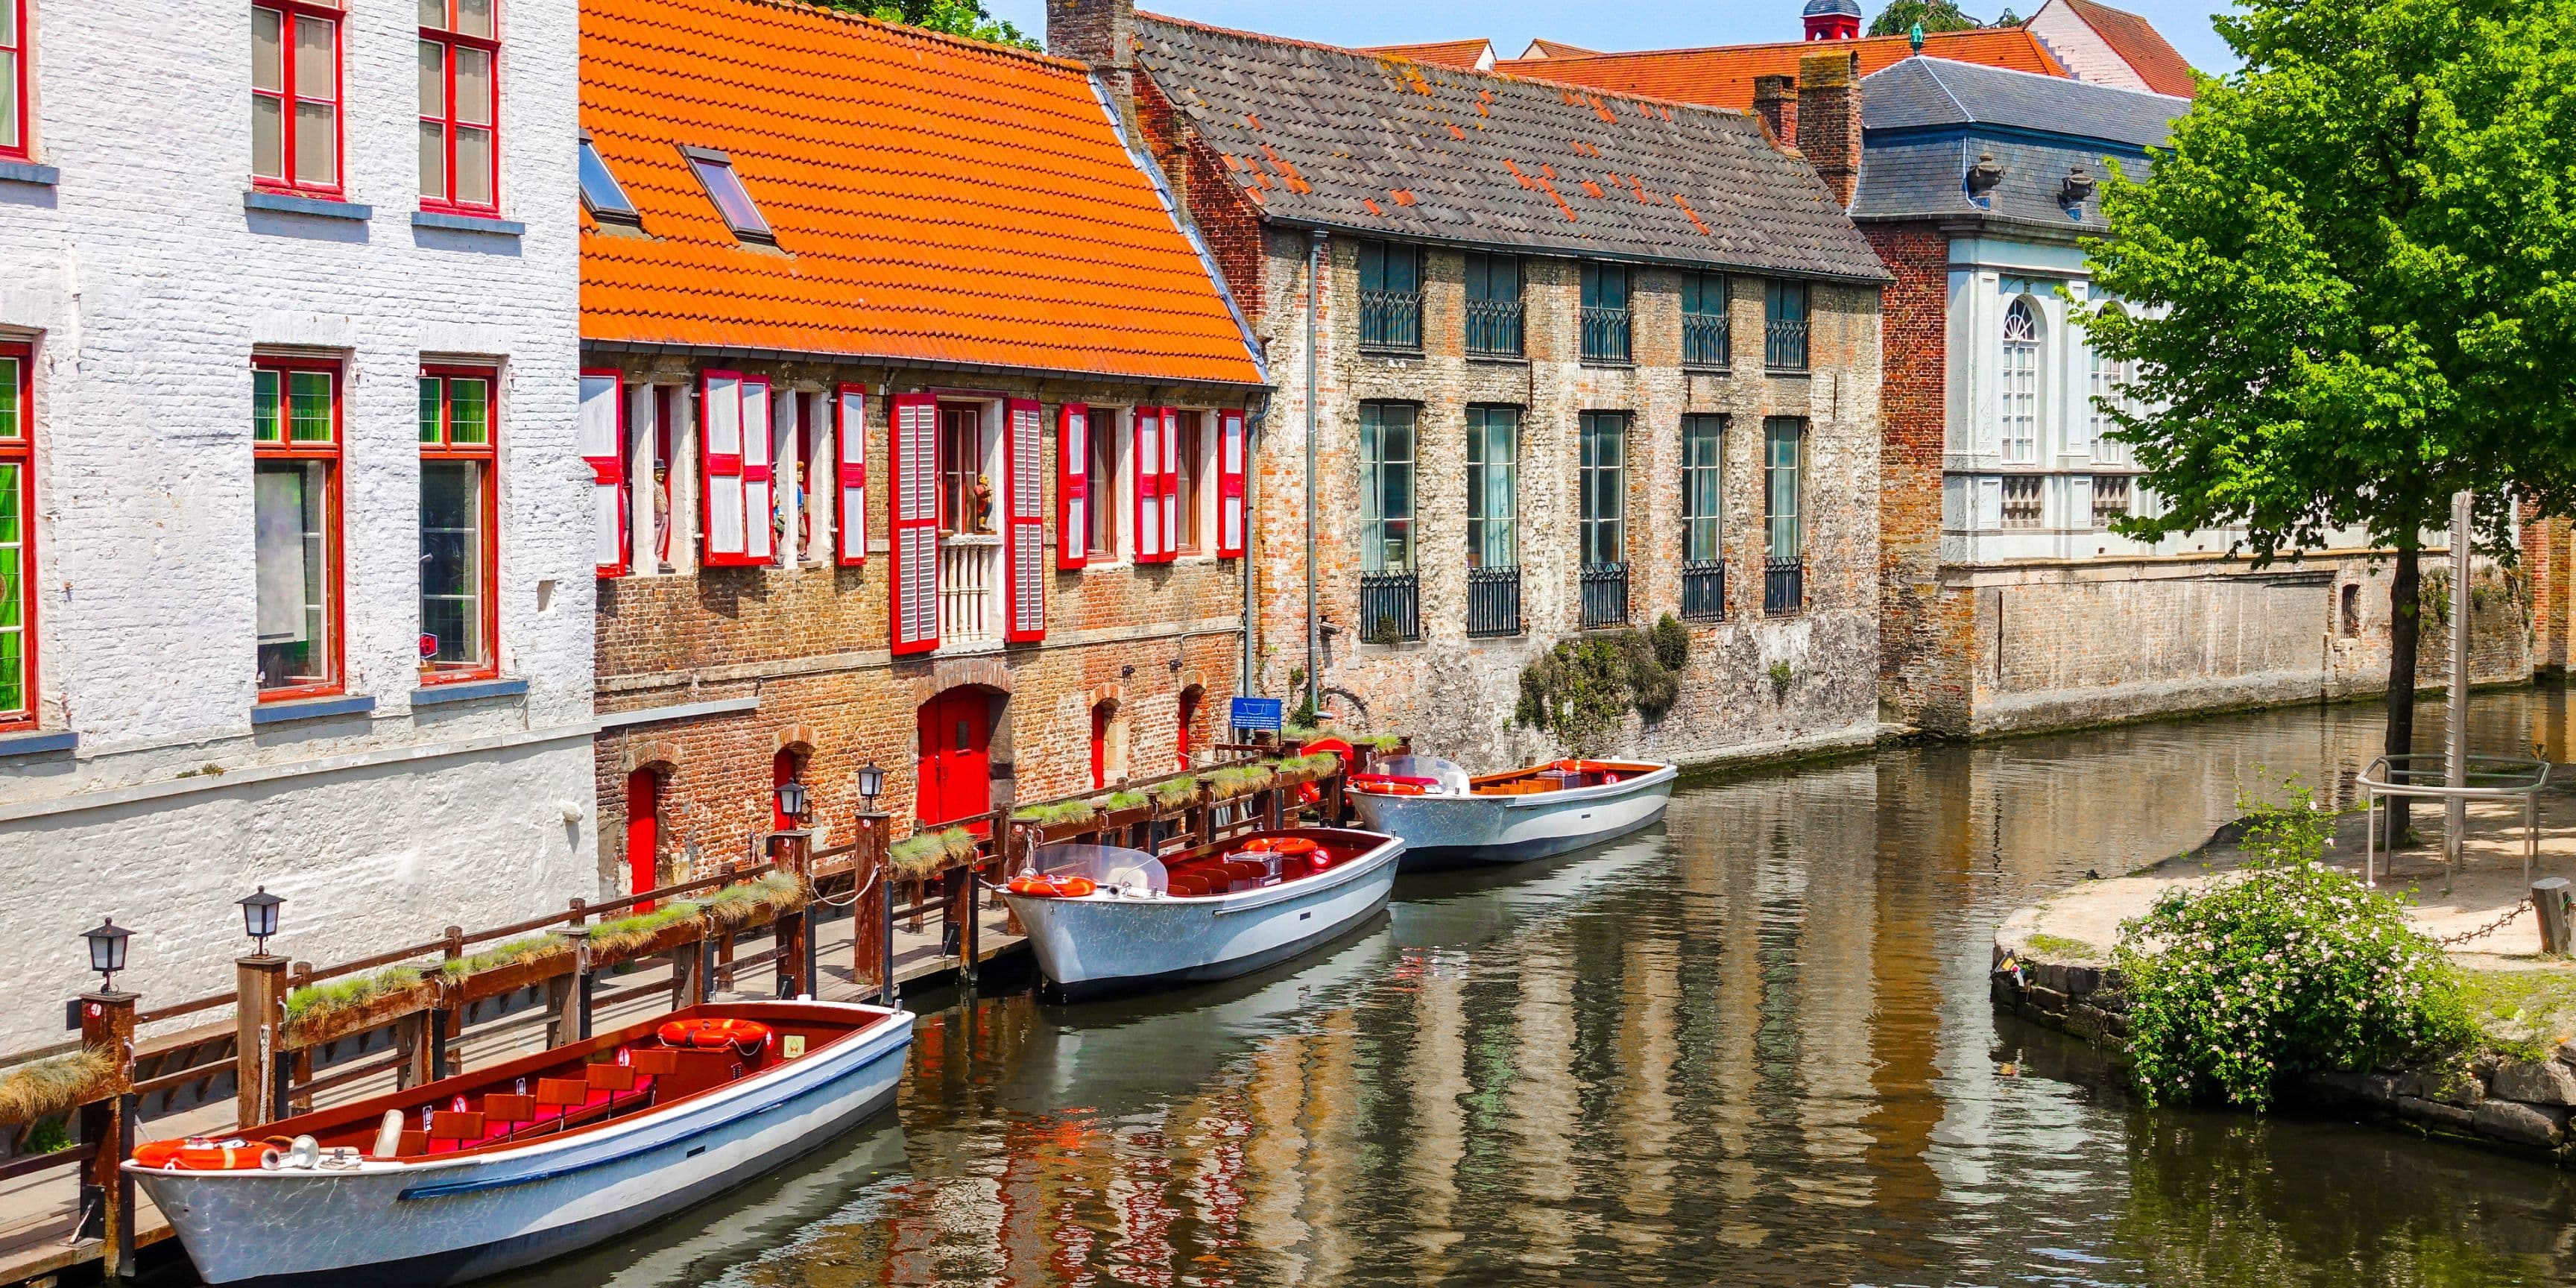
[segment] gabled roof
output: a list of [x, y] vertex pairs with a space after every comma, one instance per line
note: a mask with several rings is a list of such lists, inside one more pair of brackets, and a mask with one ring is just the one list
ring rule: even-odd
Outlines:
[[1473, 71], [1490, 71], [1497, 61], [1490, 41], [1478, 38], [1444, 42], [1370, 47], [1363, 48], [1359, 52], [1406, 58], [1421, 62]]
[[[580, 122], [640, 210], [642, 236], [582, 219], [581, 334], [588, 341], [736, 348], [1176, 380], [1255, 384], [1261, 378], [1245, 336], [1204, 261], [1128, 149], [1081, 64], [773, 0], [580, 0]], [[739, 243], [683, 161], [682, 145], [724, 151], [776, 235], [776, 248]]]
[[2165, 143], [2172, 120], [2190, 109], [2190, 99], [1925, 57], [1907, 59], [1863, 79], [1863, 127], [1868, 132], [1972, 124], [2004, 126], [2078, 139], [2096, 140], [2146, 147]]
[[1135, 31], [1139, 65], [1221, 160], [1238, 188], [1272, 221], [1432, 241], [1872, 281], [1886, 280], [1883, 266], [1810, 166], [1770, 145], [1756, 121], [1744, 114], [1588, 92], [1573, 87], [1459, 70], [1139, 14]]
[[2156, 92], [2188, 98], [2196, 94], [2196, 81], [2186, 59], [2143, 17], [2089, 0], [2062, 0], [2071, 11], [2081, 18]]
[[[1496, 70], [1693, 103], [1747, 110], [1752, 107], [1754, 78], [1765, 75], [1796, 76], [1801, 56], [1818, 51], [1818, 43], [1802, 41], [1499, 62]], [[1927, 34], [1924, 55], [2050, 75], [2065, 74], [2030, 32], [2020, 26]], [[1831, 44], [1858, 53], [1864, 77], [1913, 55], [1907, 37], [1866, 37]]]
[[1541, 38], [1533, 40], [1520, 56], [1521, 60], [1528, 60], [1559, 57], [1573, 57], [1592, 56], [1601, 52]]

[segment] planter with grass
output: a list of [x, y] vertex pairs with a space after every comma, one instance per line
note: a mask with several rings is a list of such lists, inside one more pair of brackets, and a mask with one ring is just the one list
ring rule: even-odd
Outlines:
[[398, 964], [338, 978], [292, 990], [285, 999], [286, 1022], [282, 1039], [291, 1047], [307, 1047], [383, 1026], [407, 1015], [437, 1005], [441, 988], [422, 965]]

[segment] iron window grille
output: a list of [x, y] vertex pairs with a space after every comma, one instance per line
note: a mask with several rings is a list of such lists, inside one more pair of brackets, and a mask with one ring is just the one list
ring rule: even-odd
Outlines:
[[1808, 283], [1776, 280], [1766, 281], [1765, 367], [1773, 370], [1792, 371], [1806, 370], [1809, 365], [1809, 288]]
[[1588, 630], [1623, 625], [1629, 620], [1628, 592], [1629, 588], [1628, 567], [1623, 563], [1585, 564], [1580, 571], [1581, 627]]
[[1413, 540], [1416, 407], [1405, 403], [1364, 403], [1361, 408], [1362, 506], [1363, 545], [1359, 627], [1363, 642], [1392, 642], [1419, 638], [1418, 591]]
[[1801, 477], [1803, 464], [1803, 423], [1795, 417], [1773, 417], [1766, 419], [1764, 452], [1765, 542], [1764, 612], [1773, 616], [1799, 612], [1803, 607], [1803, 538]]
[[1682, 617], [1694, 620], [1716, 620], [1725, 617], [1725, 564], [1721, 561], [1684, 561], [1682, 575]]
[[1803, 608], [1803, 560], [1798, 558], [1768, 558], [1765, 562], [1764, 610], [1766, 614], [1776, 616], [1798, 613]]
[[1581, 356], [1585, 362], [1623, 365], [1631, 361], [1631, 316], [1629, 294], [1629, 270], [1623, 265], [1586, 263], [1581, 266], [1580, 308]]
[[1467, 635], [1472, 638], [1483, 638], [1513, 636], [1522, 633], [1521, 596], [1521, 573], [1518, 567], [1471, 567], [1468, 571], [1468, 600]]
[[1420, 639], [1418, 574], [1410, 570], [1380, 572], [1365, 572], [1361, 575], [1360, 598], [1360, 617], [1363, 642], [1387, 644]]
[[1686, 273], [1682, 280], [1683, 366], [1721, 371], [1731, 366], [1731, 334], [1728, 278], [1722, 274]]
[[1359, 249], [1360, 347], [1371, 352], [1420, 353], [1422, 346], [1421, 249], [1380, 242], [1363, 242]]
[[1470, 355], [1492, 357], [1521, 357], [1524, 352], [1524, 310], [1521, 260], [1516, 256], [1470, 253], [1465, 256], [1465, 291], [1464, 346]]
[[2000, 523], [2004, 529], [2036, 529], [2043, 526], [2043, 507], [2042, 480], [2039, 476], [2023, 475], [2002, 477], [2000, 491]]

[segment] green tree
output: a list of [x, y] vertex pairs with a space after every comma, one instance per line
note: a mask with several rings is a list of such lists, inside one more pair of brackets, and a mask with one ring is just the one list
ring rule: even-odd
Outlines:
[[978, 0], [817, 0], [823, 7], [869, 16], [880, 20], [1032, 50], [1040, 49], [1039, 43], [1023, 34], [1011, 22], [994, 19]]
[[[2142, 184], [2114, 173], [2103, 199], [2113, 238], [2088, 244], [2096, 301], [2079, 314], [2101, 353], [2136, 364], [2113, 437], [2131, 444], [2165, 510], [2119, 522], [2121, 533], [2148, 540], [2213, 526], [2238, 526], [2257, 567], [2351, 526], [2395, 552], [2386, 750], [2402, 754], [2412, 746], [2423, 532], [2446, 525], [2451, 493], [2473, 488], [2493, 552], [2508, 559], [2506, 484], [2548, 513], [2566, 513], [2576, 471], [2576, 109], [2576, 0], [2249, 0], [2216, 22], [2244, 69], [2202, 87]], [[2403, 836], [2402, 801], [2391, 826]]]
[[1928, 33], [1977, 29], [1983, 25], [1961, 11], [1953, 0], [1891, 0], [1890, 4], [1873, 20], [1866, 33], [1871, 36], [1906, 36], [1917, 23]]

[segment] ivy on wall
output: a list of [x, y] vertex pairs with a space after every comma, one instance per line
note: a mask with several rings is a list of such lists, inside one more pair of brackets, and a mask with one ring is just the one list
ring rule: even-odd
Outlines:
[[1523, 669], [1513, 723], [1551, 733], [1577, 756], [1590, 756], [1605, 750], [1632, 709], [1649, 725], [1660, 722], [1678, 700], [1680, 674], [1688, 660], [1689, 631], [1667, 613], [1649, 630], [1628, 629], [1559, 642]]

